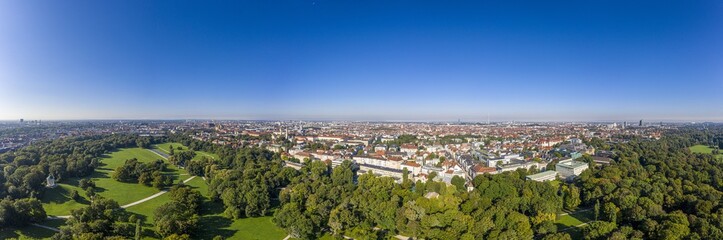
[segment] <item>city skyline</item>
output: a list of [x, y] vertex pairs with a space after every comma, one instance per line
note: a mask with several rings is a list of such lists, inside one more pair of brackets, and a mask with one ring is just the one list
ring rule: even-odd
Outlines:
[[678, 2], [662, 5], [653, 2], [557, 3], [463, 3], [453, 6], [436, 3], [408, 2], [377, 2], [287, 1], [280, 3], [220, 3], [215, 5], [180, 2], [80, 2], [76, 4], [27, 1], [0, 2], [0, 120], [160, 119], [321, 120], [370, 121], [476, 121], [587, 121], [723, 121], [723, 110], [717, 109], [723, 102], [719, 92], [723, 87], [723, 4], [716, 1]]

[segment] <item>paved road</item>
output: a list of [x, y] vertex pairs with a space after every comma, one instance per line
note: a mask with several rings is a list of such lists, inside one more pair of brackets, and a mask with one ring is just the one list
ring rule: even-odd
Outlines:
[[579, 225], [573, 226], [559, 230], [557, 231], [560, 232], [564, 232], [568, 230], [581, 227], [586, 225], [590, 223], [588, 222], [580, 224]]
[[593, 208], [589, 208], [587, 209], [577, 210], [577, 211], [566, 213], [559, 214], [559, 216], [563, 216], [571, 214], [579, 213], [580, 212], [584, 212], [588, 211], [593, 210]]
[[57, 228], [47, 226], [43, 225], [37, 224], [32, 223], [31, 225], [42, 228], [57, 232], [59, 232], [61, 231]]
[[[146, 198], [139, 200], [135, 202], [131, 203], [121, 206], [121, 208], [127, 208], [132, 206], [137, 205], [150, 200], [157, 197], [167, 193], [167, 190], [163, 190]], [[183, 181], [183, 183], [186, 183], [192, 180], [192, 179], [196, 177], [194, 176], [191, 177]]]
[[164, 152], [160, 151], [157, 149], [146, 149], [160, 156], [166, 160], [168, 160], [169, 155]]

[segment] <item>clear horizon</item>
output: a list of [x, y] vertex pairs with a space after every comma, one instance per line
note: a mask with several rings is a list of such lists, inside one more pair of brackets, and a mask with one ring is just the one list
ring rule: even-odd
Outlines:
[[494, 121], [583, 122], [606, 121], [723, 122], [723, 43], [723, 1], [674, 1], [664, 4], [654, 1], [557, 2], [460, 3], [453, 5], [423, 1], [397, 2], [305, 1], [196, 3], [181, 1], [124, 1], [112, 2], [74, 1], [50, 2], [32, 1], [0, 1], [0, 120], [17, 120], [168, 119], [395, 121], [457, 121], [477, 122]]
[[[280, 121], [329, 122], [388, 122], [392, 123], [396, 122], [401, 123], [452, 123], [456, 122], [467, 123], [486, 123], [487, 119], [481, 120], [470, 119], [428, 120], [416, 120], [394, 119], [383, 120], [365, 119], [274, 119], [265, 119], [261, 118], [255, 119], [250, 118], [246, 119], [240, 118], [107, 118], [63, 119], [28, 119], [20, 118], [27, 122], [40, 120], [41, 121], [52, 122], [75, 121], [166, 121]], [[722, 121], [694, 120], [671, 120], [653, 119], [623, 120], [625, 119], [615, 120], [554, 120], [514, 119], [494, 120], [490, 119], [489, 123], [506, 123], [510, 122], [531, 123], [621, 123], [626, 122], [632, 126], [638, 124], [640, 120], [647, 124], [670, 123], [723, 123]], [[21, 119], [0, 119], [0, 122], [17, 122]]]

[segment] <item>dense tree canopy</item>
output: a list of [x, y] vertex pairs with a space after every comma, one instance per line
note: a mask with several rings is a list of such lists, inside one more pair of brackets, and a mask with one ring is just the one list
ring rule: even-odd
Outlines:
[[689, 129], [684, 129], [669, 133], [658, 141], [634, 139], [625, 144], [600, 145], [596, 147], [614, 151], [616, 155], [616, 164], [604, 167], [599, 170], [586, 172], [574, 182], [581, 188], [581, 201], [588, 206], [600, 203], [600, 220], [617, 223], [618, 232], [606, 231], [603, 237], [617, 236], [641, 236], [652, 239], [723, 239], [723, 209], [721, 205], [723, 198], [723, 162], [710, 154], [693, 154], [687, 148], [696, 144], [717, 144], [720, 138], [720, 129], [712, 132], [706, 132]]
[[141, 183], [145, 185], [151, 186], [151, 185], [159, 189], [172, 184], [174, 179], [170, 176], [161, 173], [166, 170], [166, 163], [160, 159], [153, 162], [145, 163], [138, 162], [136, 158], [125, 160], [125, 164], [116, 168], [112, 175], [112, 178], [122, 182], [130, 182]]
[[124, 239], [134, 238], [137, 221], [135, 216], [127, 212], [118, 205], [114, 200], [101, 198], [96, 198], [89, 206], [71, 211], [71, 216], [66, 223], [66, 225], [61, 227], [61, 232], [53, 236], [53, 239], [107, 239], [111, 238]]
[[11, 226], [21, 227], [29, 223], [35, 223], [43, 221], [46, 217], [46, 213], [39, 200], [31, 198], [26, 198], [24, 199], [19, 199], [15, 200], [5, 199], [0, 202], [0, 227]]

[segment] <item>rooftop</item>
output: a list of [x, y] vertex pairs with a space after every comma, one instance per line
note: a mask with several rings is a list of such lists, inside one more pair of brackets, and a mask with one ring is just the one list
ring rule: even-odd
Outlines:
[[575, 168], [587, 165], [587, 163], [578, 161], [570, 160], [572, 161], [564, 161], [557, 164], [556, 165], [557, 167], [574, 168]]
[[557, 172], [555, 171], [546, 171], [544, 172], [538, 173], [536, 174], [528, 175], [527, 178], [533, 179], [549, 177], [552, 176], [557, 175]]

